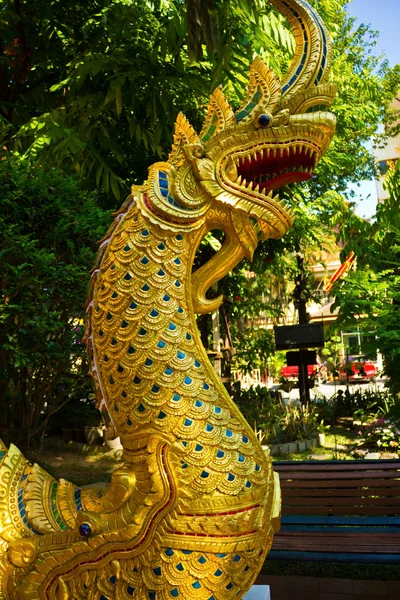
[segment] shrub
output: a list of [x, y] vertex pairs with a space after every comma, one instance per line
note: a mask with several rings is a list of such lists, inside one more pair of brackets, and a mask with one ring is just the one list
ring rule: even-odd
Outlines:
[[76, 394], [87, 378], [86, 352], [81, 340], [83, 329], [83, 306], [88, 280], [88, 272], [92, 265], [97, 247], [97, 240], [101, 238], [110, 220], [110, 214], [97, 207], [95, 194], [86, 192], [80, 188], [75, 178], [64, 176], [56, 170], [45, 171], [16, 156], [4, 155], [0, 161], [0, 380], [0, 435], [8, 434], [8, 442], [13, 441], [26, 449], [33, 439], [43, 437], [49, 418]]

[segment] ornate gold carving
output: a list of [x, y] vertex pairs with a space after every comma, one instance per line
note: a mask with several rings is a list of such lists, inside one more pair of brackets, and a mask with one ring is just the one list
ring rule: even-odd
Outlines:
[[[307, 180], [329, 144], [336, 122], [328, 111], [306, 112], [331, 103], [335, 89], [325, 83], [330, 61], [330, 41], [316, 13], [304, 0], [272, 0], [294, 26], [297, 48], [293, 64], [283, 83], [257, 57], [251, 68], [247, 97], [235, 115], [218, 87], [212, 96], [200, 136], [181, 113], [176, 120], [174, 145], [168, 160], [151, 166], [146, 184], [133, 187], [102, 242], [91, 280], [86, 337], [98, 405], [123, 443], [125, 464], [116, 470], [108, 487], [79, 489], [69, 482], [56, 480], [38, 466], [29, 463], [13, 445], [8, 450], [0, 443], [0, 600], [108, 600], [137, 599], [236, 600], [250, 588], [272, 543], [273, 534], [279, 527], [280, 503], [279, 478], [273, 473], [271, 460], [225, 390], [209, 362], [196, 328], [196, 315], [218, 308], [222, 298], [207, 300], [207, 290], [245, 257], [251, 259], [259, 239], [284, 235], [294, 219], [275, 191], [285, 184]], [[217, 228], [226, 234], [221, 250], [207, 263], [192, 274], [195, 254], [206, 233]]]

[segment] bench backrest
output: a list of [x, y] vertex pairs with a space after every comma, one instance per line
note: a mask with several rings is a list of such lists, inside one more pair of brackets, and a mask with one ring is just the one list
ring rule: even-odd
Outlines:
[[304, 515], [359, 516], [389, 516], [400, 515], [400, 460], [388, 460], [364, 461], [340, 461], [274, 462], [274, 470], [279, 473], [282, 493], [282, 516]]

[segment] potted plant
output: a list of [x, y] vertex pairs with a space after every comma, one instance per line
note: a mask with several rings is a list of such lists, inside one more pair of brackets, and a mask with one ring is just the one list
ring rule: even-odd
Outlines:
[[294, 384], [293, 381], [290, 380], [284, 377], [282, 377], [281, 380], [281, 389], [285, 392], [290, 393], [293, 388]]

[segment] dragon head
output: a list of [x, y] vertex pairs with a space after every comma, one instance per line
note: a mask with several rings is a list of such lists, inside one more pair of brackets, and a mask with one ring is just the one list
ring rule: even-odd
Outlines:
[[146, 205], [149, 218], [156, 213], [165, 227], [170, 223], [191, 229], [201, 225], [209, 208], [216, 201], [254, 218], [263, 236], [280, 238], [292, 224], [292, 216], [275, 191], [282, 186], [311, 179], [313, 171], [329, 145], [335, 130], [335, 117], [327, 110], [332, 103], [336, 92], [335, 86], [326, 83], [330, 67], [331, 42], [325, 27], [316, 11], [304, 0], [270, 0], [291, 23], [296, 41], [296, 52], [286, 77], [281, 81], [257, 56], [251, 67], [247, 94], [238, 112], [234, 113], [219, 87], [215, 90], [210, 99], [207, 116], [201, 131], [198, 135], [181, 112], [178, 116], [175, 129], [174, 145], [167, 162], [150, 166]]

